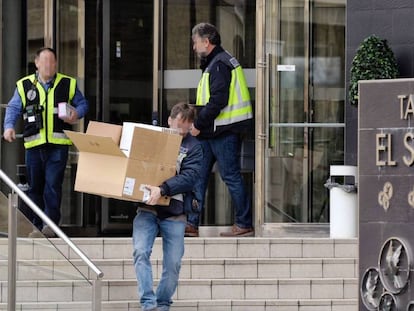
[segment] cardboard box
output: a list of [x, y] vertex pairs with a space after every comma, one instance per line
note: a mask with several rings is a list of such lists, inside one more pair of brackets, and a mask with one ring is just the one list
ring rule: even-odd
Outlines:
[[[64, 131], [79, 151], [79, 157], [75, 185], [75, 190], [117, 199], [142, 202], [147, 200], [149, 192], [143, 185], [159, 185], [164, 181], [176, 174], [176, 164], [182, 137], [168, 128], [154, 127], [152, 128], [146, 125], [137, 123], [129, 123], [122, 126], [99, 122], [90, 121], [86, 133]], [[161, 198], [158, 204], [169, 205], [169, 198]], [[121, 150], [120, 145], [122, 140], [128, 150]]]

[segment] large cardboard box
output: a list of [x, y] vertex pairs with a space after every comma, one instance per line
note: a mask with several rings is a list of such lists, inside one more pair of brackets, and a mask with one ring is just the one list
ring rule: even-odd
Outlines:
[[[94, 121], [90, 121], [86, 133], [64, 131], [79, 151], [78, 165], [74, 190], [107, 197], [132, 201], [146, 202], [149, 192], [143, 185], [159, 185], [165, 180], [176, 174], [176, 164], [182, 137], [171, 129], [136, 123], [124, 123], [124, 126], [116, 125]], [[164, 197], [158, 202], [162, 205], [168, 205], [169, 199]]]

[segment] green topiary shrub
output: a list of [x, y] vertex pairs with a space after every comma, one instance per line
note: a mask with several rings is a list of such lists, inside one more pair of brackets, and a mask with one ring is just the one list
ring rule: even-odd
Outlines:
[[358, 104], [358, 80], [384, 79], [392, 79], [398, 77], [398, 69], [394, 54], [388, 45], [386, 39], [381, 39], [375, 35], [371, 35], [364, 40], [359, 47], [352, 62], [351, 71], [349, 91], [349, 100], [351, 104]]

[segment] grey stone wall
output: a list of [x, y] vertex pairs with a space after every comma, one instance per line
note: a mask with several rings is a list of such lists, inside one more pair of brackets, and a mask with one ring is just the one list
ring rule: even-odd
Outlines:
[[[347, 11], [346, 34], [346, 89], [348, 89], [351, 63], [353, 58], [360, 43], [371, 34], [375, 34], [387, 40], [396, 57], [401, 78], [414, 77], [414, 0], [350, 0], [346, 1]], [[345, 111], [346, 118], [345, 151], [345, 164], [352, 165], [357, 165], [357, 126], [358, 128], [357, 108], [352, 106], [346, 100]]]

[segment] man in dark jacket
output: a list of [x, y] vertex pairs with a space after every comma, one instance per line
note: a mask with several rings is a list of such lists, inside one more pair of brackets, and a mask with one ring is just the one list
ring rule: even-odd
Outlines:
[[[204, 197], [213, 165], [217, 161], [220, 176], [227, 186], [229, 190], [234, 208], [235, 219], [231, 232], [222, 232], [221, 236], [253, 236], [251, 202], [247, 194], [241, 174], [240, 161], [241, 133], [249, 128], [253, 115], [249, 92], [242, 68], [236, 59], [221, 47], [220, 35], [214, 25], [206, 23], [200, 23], [192, 29], [193, 48], [201, 60], [202, 76], [198, 86], [196, 104], [199, 112], [194, 124], [191, 134], [199, 138], [203, 146], [204, 158], [200, 181], [195, 190]], [[187, 236], [196, 235], [199, 222], [199, 215], [191, 213], [188, 219], [189, 225], [186, 229]], [[203, 208], [203, 198], [199, 204]]]
[[[178, 103], [172, 108], [168, 122], [170, 127], [178, 130], [183, 137], [177, 162], [177, 174], [164, 182], [160, 186], [147, 185], [150, 195], [146, 203], [139, 206], [133, 224], [133, 250], [134, 266], [138, 283], [138, 292], [142, 310], [153, 310], [168, 311], [172, 302], [172, 297], [177, 287], [182, 257], [184, 253], [184, 234], [186, 223], [185, 211], [191, 209], [192, 197], [192, 190], [196, 181], [199, 177], [199, 173], [202, 163], [202, 147], [196, 138], [189, 134], [195, 115], [195, 108], [185, 103]], [[153, 290], [153, 281], [150, 257], [155, 239], [159, 233], [161, 234], [163, 246], [163, 268], [160, 281], [155, 294]], [[171, 197], [169, 206], [157, 205], [158, 200], [165, 195]]]

